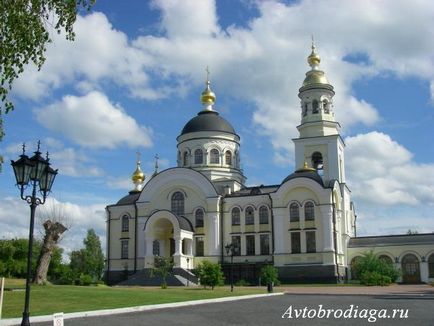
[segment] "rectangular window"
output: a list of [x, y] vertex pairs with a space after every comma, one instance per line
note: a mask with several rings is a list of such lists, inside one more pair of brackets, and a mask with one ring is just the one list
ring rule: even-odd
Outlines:
[[315, 253], [316, 251], [316, 236], [315, 231], [307, 231], [306, 234], [306, 252], [309, 253]]
[[291, 253], [296, 254], [301, 252], [300, 234], [300, 232], [292, 232], [291, 235]]
[[122, 240], [121, 243], [121, 259], [128, 259], [128, 250], [129, 252], [128, 240]]
[[241, 237], [239, 236], [232, 236], [232, 243], [234, 246], [234, 256], [238, 256], [241, 255]]
[[196, 256], [200, 257], [203, 256], [204, 256], [204, 238], [202, 237], [197, 237], [195, 238], [196, 252]]
[[246, 254], [249, 255], [255, 255], [255, 235], [246, 235]]
[[263, 234], [261, 235], [260, 236], [260, 254], [263, 255], [269, 255], [270, 253], [269, 239], [269, 235], [267, 234]]

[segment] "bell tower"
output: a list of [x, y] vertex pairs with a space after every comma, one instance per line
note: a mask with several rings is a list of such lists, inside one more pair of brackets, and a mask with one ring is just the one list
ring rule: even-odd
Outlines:
[[320, 174], [325, 182], [335, 179], [341, 183], [345, 183], [344, 162], [344, 149], [345, 145], [339, 133], [340, 129], [339, 123], [335, 121], [333, 105], [334, 88], [329, 82], [324, 72], [319, 67], [321, 59], [312, 40], [312, 50], [307, 59], [308, 63], [311, 68], [307, 73], [299, 92], [299, 97], [301, 101], [301, 123], [297, 128], [299, 132], [299, 138], [293, 139], [295, 146], [295, 155], [296, 167], [302, 167], [305, 161]]

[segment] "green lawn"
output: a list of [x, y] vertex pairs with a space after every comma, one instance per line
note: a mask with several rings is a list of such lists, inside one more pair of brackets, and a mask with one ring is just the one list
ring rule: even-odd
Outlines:
[[[30, 312], [31, 316], [42, 315], [49, 315], [58, 312], [73, 312], [136, 306], [154, 304], [225, 297], [237, 295], [244, 295], [262, 293], [266, 293], [266, 287], [235, 287], [234, 292], [232, 294], [229, 287], [218, 287], [213, 290], [200, 288], [171, 287], [164, 290], [159, 288], [139, 287], [123, 288], [119, 287], [93, 286], [86, 287], [74, 286], [49, 285], [47, 286], [32, 286], [31, 291], [31, 295]], [[6, 291], [4, 297], [2, 318], [12, 318], [21, 316], [23, 308], [25, 291]]]

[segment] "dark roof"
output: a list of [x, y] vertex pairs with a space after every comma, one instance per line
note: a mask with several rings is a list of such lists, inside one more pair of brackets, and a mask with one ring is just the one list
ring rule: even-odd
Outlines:
[[239, 197], [246, 196], [259, 195], [268, 194], [274, 192], [278, 189], [279, 185], [272, 185], [268, 186], [260, 185], [262, 186], [246, 187], [230, 194], [225, 197]]
[[178, 216], [175, 214], [174, 214], [178, 220], [180, 228], [184, 230], [194, 232], [194, 231], [193, 227], [191, 223], [186, 217], [182, 216]]
[[133, 204], [136, 202], [140, 195], [140, 192], [136, 191], [132, 191], [126, 196], [125, 196], [118, 201], [116, 205], [126, 205]]
[[293, 173], [288, 176], [283, 180], [282, 184], [290, 180], [303, 177], [306, 178], [313, 180], [320, 184], [323, 188], [324, 186], [324, 184], [322, 179], [320, 175], [315, 171], [308, 171], [302, 170], [304, 171], [297, 171]]
[[218, 112], [214, 111], [200, 111], [197, 116], [193, 118], [186, 124], [182, 130], [181, 135], [193, 132], [206, 131], [216, 131], [229, 133], [236, 134], [234, 129], [229, 122], [220, 116]]
[[434, 233], [426, 233], [424, 234], [413, 234], [378, 236], [371, 236], [351, 238], [349, 241], [348, 247], [363, 247], [386, 246], [402, 245], [421, 244], [434, 244]]

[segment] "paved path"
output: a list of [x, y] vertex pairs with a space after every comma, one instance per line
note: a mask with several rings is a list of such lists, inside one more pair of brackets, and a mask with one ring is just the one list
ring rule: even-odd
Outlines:
[[396, 284], [388, 286], [314, 286], [310, 287], [296, 286], [290, 286], [278, 289], [287, 294], [321, 294], [344, 295], [393, 295], [397, 294], [406, 295], [434, 295], [434, 287], [426, 284], [406, 285], [400, 285]]
[[[99, 326], [140, 325], [165, 326], [169, 325], [186, 326], [198, 325], [215, 326], [224, 326], [233, 325], [237, 326], [258, 325], [270, 326], [291, 325], [306, 325], [310, 326], [323, 325], [341, 326], [345, 325], [358, 326], [365, 325], [406, 326], [410, 325], [433, 326], [434, 297], [430, 295], [421, 295], [410, 298], [399, 295], [377, 296], [363, 295], [359, 296], [349, 295], [301, 295], [291, 294], [236, 301], [172, 308], [109, 316], [94, 317], [65, 320], [65, 326]], [[52, 323], [31, 324], [41, 326], [52, 326]], [[345, 318], [343, 313], [349, 313], [350, 318]], [[321, 308], [324, 314], [319, 319]], [[380, 311], [384, 312], [381, 319], [379, 315]], [[332, 311], [326, 318], [326, 311]], [[307, 311], [303, 318], [303, 310]]]
[[[70, 314], [71, 317], [93, 316], [83, 318], [65, 319], [65, 326], [75, 326], [90, 325], [94, 326], [129, 325], [184, 325], [203, 324], [208, 326], [219, 325], [283, 325], [289, 323], [297, 325], [348, 325], [350, 319], [340, 318], [319, 318], [314, 319], [304, 318], [281, 318], [288, 308], [292, 306], [295, 315], [295, 309], [319, 309], [320, 305], [325, 309], [337, 309], [348, 310], [352, 306], [359, 311], [363, 309], [386, 309], [388, 314], [394, 309], [408, 309], [408, 318], [401, 319], [393, 318], [377, 320], [378, 325], [434, 325], [434, 287], [427, 285], [393, 285], [388, 287], [332, 286], [314, 286], [310, 287], [292, 286], [275, 288], [276, 291], [282, 291], [287, 295], [267, 296], [259, 298], [248, 299], [241, 297], [206, 300], [199, 305], [199, 301], [131, 308], [121, 315], [119, 310]], [[351, 322], [352, 326], [369, 324], [365, 318], [352, 318]], [[35, 323], [31, 325], [51, 326], [53, 322]], [[8, 323], [4, 325], [14, 325], [14, 323]]]

